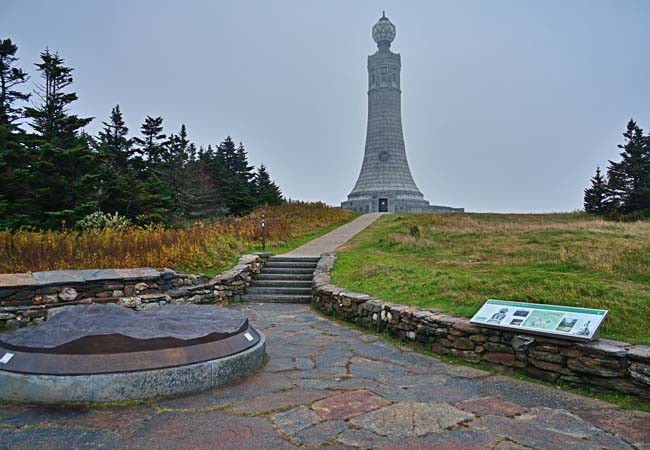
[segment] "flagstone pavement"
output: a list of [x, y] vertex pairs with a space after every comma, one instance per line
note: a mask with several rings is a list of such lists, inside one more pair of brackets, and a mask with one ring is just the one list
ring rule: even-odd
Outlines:
[[650, 449], [650, 413], [619, 409], [612, 404], [464, 366], [452, 365], [389, 343], [381, 338], [339, 325], [319, 315], [305, 305], [269, 304], [248, 304], [238, 306], [268, 338], [268, 362], [259, 372], [233, 384], [205, 392], [131, 405], [95, 408], [64, 408], [11, 405], [0, 405], [0, 449], [157, 449], [221, 449], [226, 450], [320, 448], [326, 450], [367, 448], [391, 450], [462, 449]]

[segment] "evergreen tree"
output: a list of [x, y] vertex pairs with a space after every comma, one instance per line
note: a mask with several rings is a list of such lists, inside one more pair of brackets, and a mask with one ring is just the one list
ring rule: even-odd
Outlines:
[[612, 206], [619, 209], [622, 213], [636, 212], [650, 209], [650, 137], [643, 134], [643, 130], [638, 126], [634, 120], [629, 120], [626, 131], [623, 135], [625, 139], [625, 144], [617, 146], [623, 150], [620, 154], [622, 160], [619, 162], [609, 161], [608, 174], [608, 193], [611, 198]]
[[119, 105], [115, 105], [111, 112], [108, 122], [103, 122], [104, 128], [99, 132], [96, 145], [96, 151], [102, 163], [100, 171], [100, 182], [97, 197], [97, 206], [99, 210], [108, 213], [118, 213], [133, 220], [144, 209], [142, 204], [144, 196], [144, 184], [132, 166], [133, 148], [133, 140], [128, 137], [128, 129], [125, 124]]
[[174, 204], [170, 219], [176, 223], [186, 221], [195, 207], [194, 200], [194, 192], [197, 188], [190, 176], [189, 163], [189, 153], [190, 143], [185, 125], [183, 124], [178, 134], [171, 134], [167, 143], [166, 160], [158, 165], [156, 171], [168, 185], [171, 193]]
[[192, 188], [188, 191], [190, 195], [188, 208], [185, 212], [185, 220], [189, 221], [202, 220], [211, 220], [225, 215], [226, 211], [218, 195], [215, 184], [210, 176], [205, 162], [198, 160], [188, 162], [184, 170], [185, 179], [189, 182]]
[[589, 213], [601, 214], [607, 211], [607, 183], [605, 179], [602, 175], [599, 167], [597, 167], [595, 176], [591, 180], [591, 186], [584, 191], [584, 210]]
[[148, 115], [140, 129], [142, 136], [141, 138], [134, 138], [134, 142], [140, 146], [139, 153], [152, 163], [160, 162], [166, 158], [165, 152], [166, 136], [163, 132], [163, 119], [161, 116], [154, 118]]
[[252, 188], [252, 184], [251, 183], [255, 176], [254, 170], [254, 166], [248, 164], [247, 153], [242, 143], [240, 142], [233, 159], [233, 169], [234, 173], [244, 181], [248, 185]]
[[24, 194], [31, 200], [25, 203], [25, 214], [42, 226], [49, 228], [58, 228], [64, 219], [70, 226], [95, 209], [99, 166], [96, 156], [90, 148], [91, 138], [80, 131], [93, 118], [81, 118], [68, 112], [70, 104], [77, 100], [77, 94], [65, 90], [73, 83], [72, 69], [63, 65], [63, 59], [47, 50], [41, 54], [41, 62], [36, 64], [42, 79], [42, 84], [37, 85], [36, 94], [39, 101], [35, 106], [25, 108], [25, 116], [31, 120], [30, 125], [36, 132], [36, 138], [30, 141], [31, 162], [24, 175], [31, 189]]
[[16, 104], [19, 102], [26, 102], [29, 98], [30, 94], [17, 90], [18, 86], [26, 82], [29, 78], [26, 72], [14, 65], [19, 59], [16, 57], [17, 47], [10, 39], [0, 39], [0, 127], [7, 127], [6, 132], [12, 132], [17, 131], [18, 127], [17, 122], [22, 116], [22, 108]]
[[19, 86], [27, 81], [29, 77], [23, 70], [15, 66], [17, 47], [10, 39], [0, 39], [0, 227], [14, 227], [23, 224], [24, 208], [24, 203], [30, 201], [24, 194], [28, 190], [22, 172], [29, 167], [29, 154], [24, 144], [25, 134], [18, 122], [22, 117], [23, 111], [19, 103], [29, 100], [29, 94], [19, 90]]
[[253, 176], [252, 167], [248, 165], [246, 153], [242, 145], [238, 149], [229, 135], [218, 147], [212, 158], [208, 159], [208, 166], [216, 186], [218, 195], [229, 214], [242, 215], [252, 210], [255, 205], [251, 180]]
[[254, 182], [255, 190], [255, 198], [257, 206], [268, 205], [279, 205], [285, 202], [284, 201], [280, 188], [272, 181], [268, 172], [264, 164], [261, 164], [255, 176]]
[[119, 105], [117, 105], [112, 109], [110, 117], [108, 122], [103, 122], [104, 128], [98, 133], [98, 140], [100, 144], [100, 151], [104, 159], [111, 167], [114, 170], [121, 174], [126, 171], [129, 159], [133, 154], [132, 148], [133, 142], [128, 137], [128, 129], [125, 124]]
[[77, 138], [81, 129], [91, 122], [93, 118], [81, 118], [72, 114], [68, 114], [68, 108], [71, 103], [77, 100], [77, 95], [73, 92], [68, 92], [64, 90], [73, 83], [72, 68], [64, 66], [64, 60], [56, 53], [52, 53], [47, 49], [40, 54], [41, 62], [36, 64], [37, 69], [41, 74], [43, 84], [38, 84], [35, 92], [40, 101], [39, 105], [35, 107], [29, 107], [25, 109], [26, 117], [31, 119], [31, 126], [42, 138], [46, 142], [53, 146], [66, 149], [71, 148], [78, 144]]

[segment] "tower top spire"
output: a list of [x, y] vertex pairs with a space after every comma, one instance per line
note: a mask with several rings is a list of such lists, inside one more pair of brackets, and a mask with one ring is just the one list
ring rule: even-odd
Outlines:
[[385, 16], [385, 11], [382, 11], [382, 17], [378, 21], [372, 28], [372, 36], [377, 45], [380, 50], [387, 50], [390, 46], [396, 35], [396, 28], [394, 24]]

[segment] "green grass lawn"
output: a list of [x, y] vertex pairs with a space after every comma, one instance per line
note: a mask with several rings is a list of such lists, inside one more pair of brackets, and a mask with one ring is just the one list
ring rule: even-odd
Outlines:
[[632, 343], [650, 344], [650, 222], [623, 223], [609, 222], [584, 214], [454, 214], [385, 215], [349, 242], [339, 254], [333, 273], [333, 282], [352, 290], [367, 293], [391, 302], [439, 309], [453, 314], [471, 317], [487, 298], [608, 309], [610, 315], [602, 330], [602, 336]]

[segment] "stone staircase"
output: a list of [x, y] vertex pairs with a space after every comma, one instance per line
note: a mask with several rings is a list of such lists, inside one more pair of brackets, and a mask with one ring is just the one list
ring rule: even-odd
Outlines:
[[274, 256], [264, 265], [259, 274], [255, 276], [242, 298], [243, 302], [280, 303], [310, 303], [312, 294], [312, 279], [319, 257], [298, 257]]

